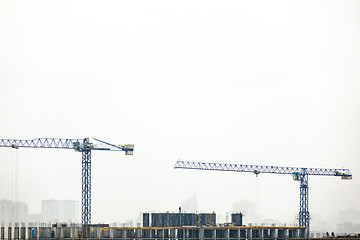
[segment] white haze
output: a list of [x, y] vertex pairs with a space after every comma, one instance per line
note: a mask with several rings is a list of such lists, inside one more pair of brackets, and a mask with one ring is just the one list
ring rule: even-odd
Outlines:
[[[135, 143], [134, 156], [126, 156], [121, 152], [92, 152], [92, 222], [124, 222], [138, 217], [140, 211], [177, 211], [181, 203], [196, 195], [198, 211], [214, 211], [222, 215], [233, 210], [233, 204], [245, 200], [256, 204], [258, 213], [264, 218], [293, 223], [299, 210], [299, 184], [286, 175], [261, 175], [256, 178], [253, 174], [180, 170], [173, 169], [176, 160], [329, 168], [349, 168], [353, 174], [353, 181], [343, 181], [335, 177], [309, 177], [311, 215], [326, 218], [350, 208], [360, 210], [360, 147], [360, 3], [356, 1], [11, 1], [0, 0], [0, 138], [29, 139], [44, 137], [80, 138], [93, 136], [115, 144]], [[17, 150], [0, 148], [0, 198], [28, 202], [30, 213], [39, 213], [43, 199], [81, 200], [81, 154], [70, 150], [23, 149]]]

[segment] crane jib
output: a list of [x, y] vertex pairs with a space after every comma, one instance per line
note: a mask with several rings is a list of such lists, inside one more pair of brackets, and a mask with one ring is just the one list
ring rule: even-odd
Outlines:
[[198, 162], [181, 161], [177, 161], [175, 165], [175, 168], [177, 168], [203, 170], [226, 171], [245, 172], [255, 173], [257, 175], [261, 173], [284, 174], [297, 174], [315, 175], [332, 176], [336, 176], [345, 177], [344, 179], [353, 177], [349, 169], [338, 169], [316, 168], [290, 167], [272, 166], [251, 165], [237, 164], [214, 163]]

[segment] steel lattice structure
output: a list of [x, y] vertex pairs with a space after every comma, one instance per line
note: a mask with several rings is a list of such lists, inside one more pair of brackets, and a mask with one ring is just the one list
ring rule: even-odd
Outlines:
[[133, 144], [119, 145], [111, 144], [101, 140], [93, 138], [94, 140], [102, 144], [94, 144], [89, 141], [89, 138], [79, 139], [53, 138], [38, 138], [31, 140], [5, 139], [0, 139], [0, 147], [9, 147], [17, 149], [22, 148], [44, 148], [67, 149], [72, 149], [79, 152], [82, 152], [82, 224], [91, 224], [91, 150], [117, 151], [125, 151], [125, 155], [133, 155], [134, 146]]
[[308, 188], [308, 175], [327, 176], [338, 176], [344, 179], [352, 179], [352, 175], [349, 169], [339, 169], [317, 168], [284, 167], [276, 166], [247, 165], [239, 164], [211, 163], [201, 162], [177, 161], [174, 168], [187, 169], [205, 170], [222, 171], [245, 172], [249, 172], [253, 173], [257, 175], [261, 173], [282, 174], [293, 174], [293, 179], [300, 182], [300, 199], [299, 222], [299, 227], [307, 227], [306, 233], [306, 237], [309, 237], [310, 231], [309, 197]]

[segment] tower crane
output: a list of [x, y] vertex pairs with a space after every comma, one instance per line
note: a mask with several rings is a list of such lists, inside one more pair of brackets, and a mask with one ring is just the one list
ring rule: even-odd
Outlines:
[[290, 174], [293, 176], [293, 180], [299, 181], [300, 185], [300, 199], [299, 222], [299, 227], [306, 227], [306, 237], [309, 237], [310, 231], [309, 197], [308, 188], [308, 175], [327, 176], [337, 176], [342, 178], [340, 179], [352, 179], [352, 175], [349, 169], [339, 169], [317, 168], [286, 167], [274, 166], [247, 165], [239, 164], [211, 163], [201, 162], [177, 161], [174, 168], [177, 169], [186, 169], [207, 170], [222, 171], [245, 172], [249, 172], [253, 173], [257, 176], [261, 173], [284, 174]]
[[94, 138], [94, 140], [102, 144], [95, 144], [90, 142], [89, 138], [79, 139], [55, 138], [36, 138], [38, 139], [28, 140], [6, 139], [0, 139], [0, 147], [10, 147], [15, 149], [24, 148], [44, 148], [67, 149], [72, 149], [78, 152], [82, 152], [82, 220], [82, 224], [91, 224], [91, 150], [116, 151], [125, 151], [125, 155], [133, 155], [134, 146], [133, 144], [119, 145], [112, 144], [98, 139]]

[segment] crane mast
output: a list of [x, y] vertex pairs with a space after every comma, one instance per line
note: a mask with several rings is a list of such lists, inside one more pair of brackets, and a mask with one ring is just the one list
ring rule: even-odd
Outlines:
[[0, 147], [10, 147], [15, 149], [24, 148], [44, 148], [67, 149], [72, 149], [78, 152], [82, 152], [82, 207], [81, 205], [82, 213], [82, 224], [91, 224], [91, 150], [114, 151], [125, 151], [125, 155], [133, 155], [134, 144], [118, 145], [113, 144], [94, 138], [94, 140], [102, 144], [95, 144], [90, 142], [89, 138], [79, 139], [57, 138], [38, 138], [31, 140], [5, 139], [0, 139]]
[[352, 175], [349, 169], [340, 169], [318, 168], [310, 168], [290, 167], [272, 166], [250, 165], [237, 164], [215, 163], [200, 162], [182, 161], [177, 161], [174, 168], [177, 169], [190, 169], [203, 170], [222, 171], [245, 172], [249, 172], [254, 173], [257, 177], [260, 173], [283, 174], [292, 174], [294, 181], [299, 181], [300, 185], [300, 199], [299, 222], [299, 227], [306, 227], [306, 237], [309, 237], [310, 231], [309, 197], [308, 186], [308, 175], [327, 176], [337, 176], [342, 178], [340, 179], [352, 179]]

